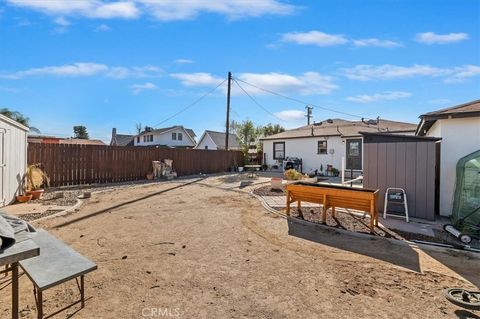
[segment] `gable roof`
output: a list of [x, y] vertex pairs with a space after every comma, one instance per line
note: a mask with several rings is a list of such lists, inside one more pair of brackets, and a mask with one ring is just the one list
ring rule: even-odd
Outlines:
[[196, 136], [195, 132], [191, 129], [186, 128], [181, 125], [177, 125], [173, 126], [164, 128], [154, 129], [150, 131], [142, 131], [139, 135], [154, 133], [162, 134], [169, 131], [177, 128], [181, 128], [187, 132], [193, 140]]
[[443, 119], [456, 118], [476, 117], [480, 117], [480, 100], [475, 100], [470, 102], [465, 103], [455, 106], [438, 110], [421, 115], [420, 118], [421, 120], [417, 128], [416, 133], [418, 135], [425, 135], [437, 120]]
[[115, 138], [115, 140], [114, 142], [112, 138], [111, 145], [120, 146], [133, 146], [134, 144], [134, 135], [120, 134], [116, 134], [114, 138]]
[[148, 131], [143, 131], [139, 134], [134, 137], [141, 136], [147, 134], [162, 134], [166, 133], [175, 129], [180, 129], [184, 131], [193, 144], [194, 147], [197, 144], [195, 140], [196, 135], [192, 129], [188, 129], [184, 127], [181, 125], [178, 125], [170, 127], [155, 129]]
[[415, 132], [416, 124], [381, 119], [375, 124], [370, 124], [360, 121], [351, 121], [340, 119], [330, 119], [324, 121], [290, 130], [262, 138], [261, 140], [266, 140], [285, 139], [310, 137], [327, 136], [355, 137], [359, 137], [361, 136], [360, 132], [378, 132], [401, 133], [411, 133]]
[[[213, 141], [217, 146], [218, 149], [225, 149], [226, 132], [221, 132], [206, 130], [202, 136], [198, 144], [204, 139], [206, 135], [209, 135]], [[237, 149], [241, 148], [238, 140], [235, 134], [229, 134], [229, 149]]]

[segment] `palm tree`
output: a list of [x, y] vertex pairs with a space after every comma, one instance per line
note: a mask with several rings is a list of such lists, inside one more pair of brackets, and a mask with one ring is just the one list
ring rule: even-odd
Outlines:
[[29, 125], [30, 119], [21, 113], [17, 111], [13, 111], [7, 108], [1, 108], [0, 110], [0, 114], [1, 114], [23, 125], [27, 127], [29, 127], [30, 131], [37, 132], [35, 133], [40, 133], [40, 130], [36, 128]]

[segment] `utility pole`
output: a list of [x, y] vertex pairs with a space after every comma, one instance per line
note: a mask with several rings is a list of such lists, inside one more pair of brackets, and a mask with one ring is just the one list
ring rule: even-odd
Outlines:
[[307, 105], [305, 108], [306, 108], [307, 112], [308, 113], [304, 116], [307, 117], [307, 125], [310, 125], [311, 120], [312, 116], [312, 109], [314, 108]]
[[226, 133], [225, 148], [228, 152], [229, 146], [229, 137], [230, 121], [229, 116], [230, 118], [230, 104], [231, 86], [232, 76], [231, 72], [228, 72], [228, 77], [227, 96], [227, 101], [226, 120]]

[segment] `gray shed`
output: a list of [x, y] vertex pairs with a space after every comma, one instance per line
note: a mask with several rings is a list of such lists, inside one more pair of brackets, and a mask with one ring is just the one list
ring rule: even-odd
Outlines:
[[30, 129], [9, 118], [0, 114], [0, 207], [11, 203], [15, 200], [16, 196], [21, 188], [22, 179], [26, 171], [27, 161], [27, 135], [29, 130]]
[[363, 184], [365, 188], [375, 188], [380, 189], [378, 208], [383, 213], [385, 190], [390, 187], [404, 188], [407, 196], [409, 212], [409, 216], [433, 221], [438, 211], [438, 181], [440, 138], [425, 137], [379, 133], [360, 132], [363, 136], [364, 150], [364, 177]]

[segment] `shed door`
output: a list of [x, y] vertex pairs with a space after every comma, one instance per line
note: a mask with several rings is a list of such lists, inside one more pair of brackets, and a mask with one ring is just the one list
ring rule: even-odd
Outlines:
[[348, 139], [346, 142], [346, 169], [362, 170], [362, 139]]
[[5, 190], [6, 184], [5, 186], [6, 163], [5, 158], [6, 160], [5, 151], [5, 136], [6, 130], [2, 128], [0, 128], [0, 207], [5, 205]]

